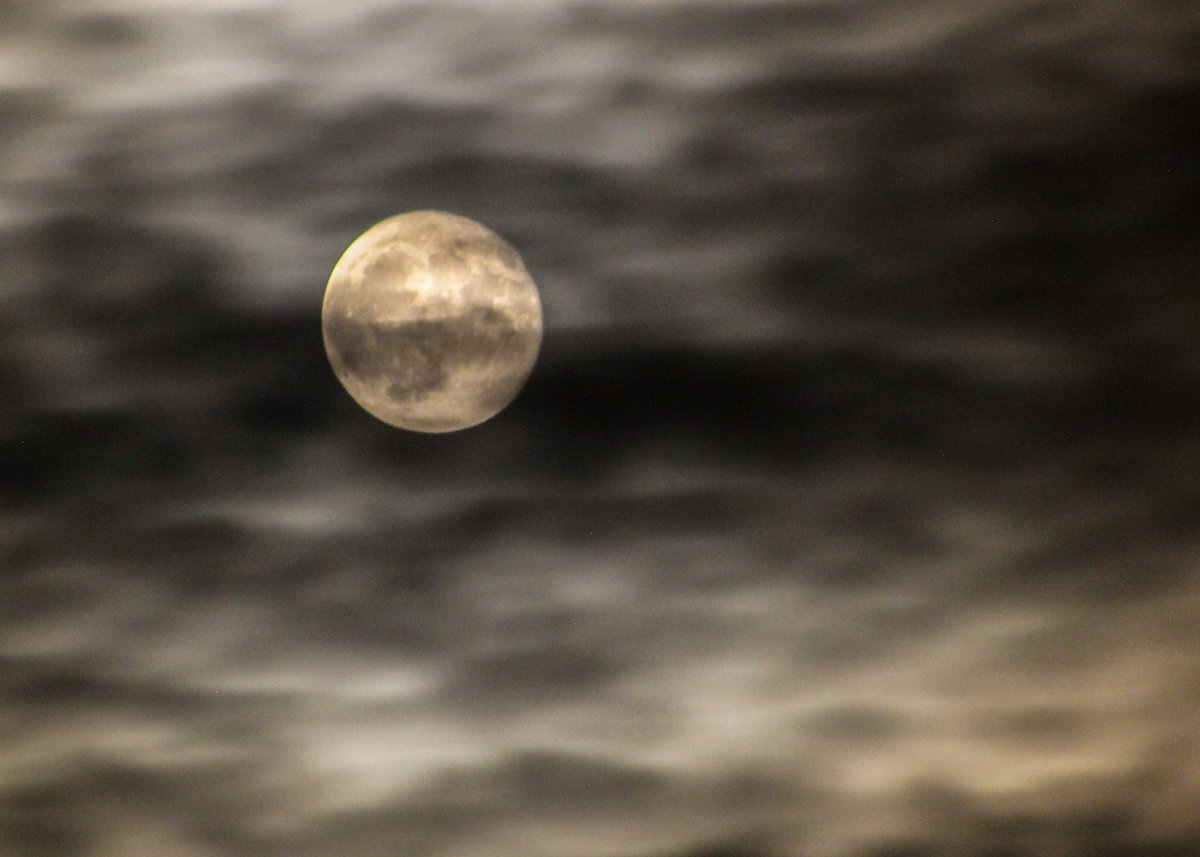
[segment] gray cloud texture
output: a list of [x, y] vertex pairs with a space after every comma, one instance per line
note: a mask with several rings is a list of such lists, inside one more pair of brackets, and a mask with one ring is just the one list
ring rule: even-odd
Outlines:
[[[0, 8], [0, 782], [0, 855], [425, 855], [443, 857], [847, 857], [851, 855], [1184, 855], [1200, 850], [1200, 655], [1197, 242], [1199, 18], [1187, 4], [1057, 3], [318, 3], [23, 0]], [[518, 247], [542, 291], [548, 333], [529, 386], [499, 418], [461, 435], [416, 436], [385, 428], [360, 411], [332, 378], [320, 341], [319, 301], [328, 272], [351, 238], [382, 217], [426, 207], [483, 221]]]

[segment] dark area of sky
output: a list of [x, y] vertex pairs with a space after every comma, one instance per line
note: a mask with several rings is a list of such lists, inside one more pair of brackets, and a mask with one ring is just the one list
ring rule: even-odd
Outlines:
[[[698, 2], [386, 2], [382, 0], [12, 0], [0, 6], [0, 847], [4, 857], [414, 856], [419, 857], [1164, 857], [1200, 853], [1200, 160], [1200, 9], [1190, 2]], [[476, 430], [428, 436], [395, 431], [361, 412], [332, 377], [321, 343], [320, 304], [328, 272], [351, 239], [382, 217], [429, 207], [484, 222], [518, 248], [541, 289], [547, 332], [539, 365], [514, 405]]]

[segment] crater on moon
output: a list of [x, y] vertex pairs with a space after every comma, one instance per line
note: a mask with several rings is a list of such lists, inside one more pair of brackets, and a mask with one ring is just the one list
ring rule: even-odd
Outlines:
[[535, 363], [542, 339], [542, 314], [536, 288], [518, 253], [494, 232], [467, 218], [437, 211], [422, 211], [394, 216], [370, 228], [351, 244], [333, 270], [326, 289], [322, 313], [325, 348], [336, 375], [353, 398], [367, 411], [390, 425], [423, 432], [446, 432], [477, 425], [501, 411], [516, 397]]

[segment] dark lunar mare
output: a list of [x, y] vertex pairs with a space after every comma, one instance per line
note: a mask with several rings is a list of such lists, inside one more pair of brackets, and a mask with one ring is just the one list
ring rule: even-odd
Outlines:
[[518, 347], [522, 338], [511, 316], [493, 307], [475, 306], [458, 319], [391, 322], [360, 321], [338, 313], [331, 313], [326, 322], [328, 340], [335, 351], [334, 358], [361, 383], [372, 388], [384, 388], [390, 398], [407, 400], [420, 399], [444, 388], [454, 369], [493, 362]]

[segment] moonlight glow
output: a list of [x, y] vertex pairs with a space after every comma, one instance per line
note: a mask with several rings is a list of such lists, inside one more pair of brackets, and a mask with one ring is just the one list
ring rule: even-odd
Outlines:
[[518, 394], [536, 361], [542, 338], [542, 315], [537, 289], [517, 252], [494, 232], [467, 218], [435, 211], [420, 211], [394, 216], [371, 227], [351, 244], [333, 269], [323, 298], [322, 323], [325, 348], [334, 372], [351, 396], [368, 412], [390, 425], [421, 432], [447, 432], [480, 424], [505, 408]]

